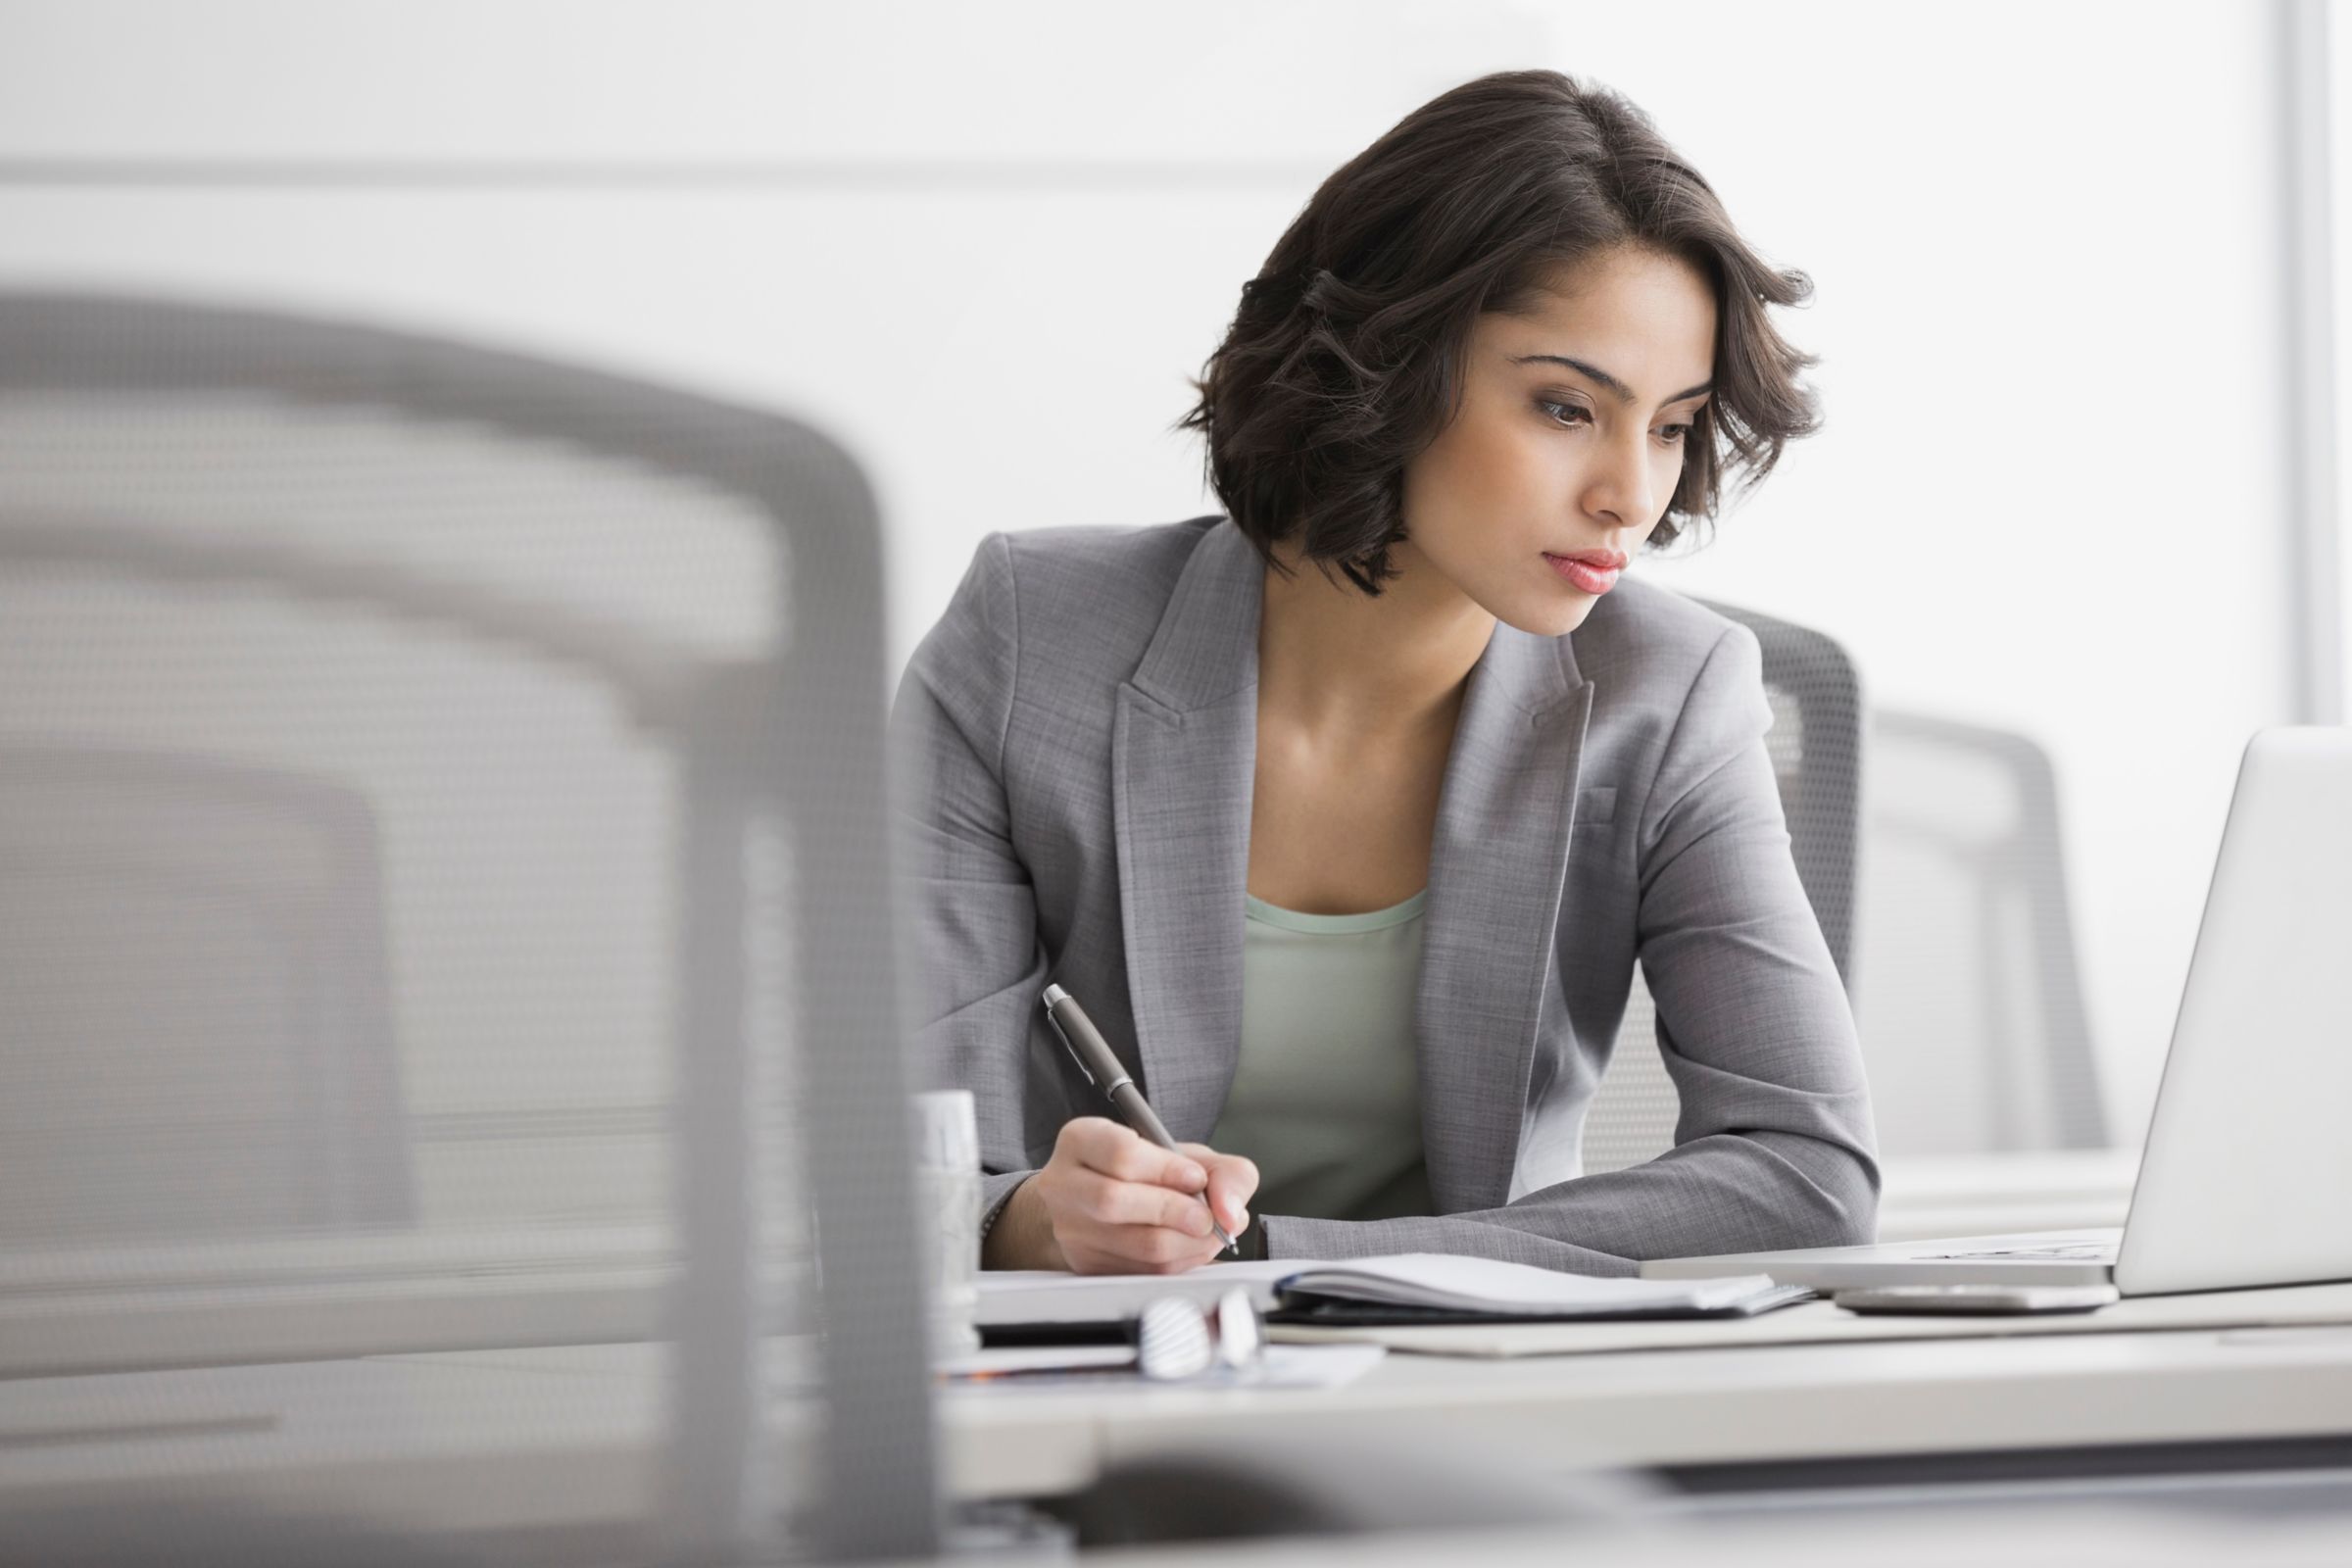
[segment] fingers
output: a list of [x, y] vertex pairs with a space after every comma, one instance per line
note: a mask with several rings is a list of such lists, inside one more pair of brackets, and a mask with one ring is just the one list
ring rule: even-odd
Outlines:
[[1158, 1149], [1125, 1126], [1094, 1116], [1065, 1123], [1049, 1163], [1032, 1181], [1050, 1217], [1054, 1244], [1070, 1267], [1077, 1272], [1170, 1273], [1198, 1266], [1219, 1252], [1203, 1196], [1210, 1173], [1192, 1156]]
[[1186, 1153], [1204, 1166], [1208, 1174], [1206, 1193], [1220, 1222], [1230, 1234], [1239, 1234], [1249, 1222], [1248, 1205], [1258, 1188], [1260, 1177], [1254, 1162], [1243, 1156], [1218, 1153], [1204, 1145], [1180, 1145]]
[[1180, 1193], [1154, 1184], [1117, 1180], [1084, 1168], [1073, 1173], [1066, 1189], [1076, 1214], [1102, 1226], [1163, 1227], [1196, 1238], [1210, 1236], [1208, 1208], [1198, 1196]]
[[1086, 1167], [1120, 1181], [1156, 1184], [1187, 1193], [1200, 1193], [1207, 1181], [1207, 1170], [1191, 1154], [1161, 1150], [1131, 1129], [1102, 1117], [1080, 1117], [1065, 1123], [1057, 1139], [1056, 1152], [1068, 1151]]
[[1075, 1219], [1066, 1230], [1056, 1230], [1057, 1241], [1075, 1272], [1173, 1273], [1193, 1268], [1215, 1258], [1223, 1250], [1213, 1236], [1196, 1237], [1169, 1227], [1149, 1225], [1097, 1225]]
[[1222, 1156], [1210, 1166], [1206, 1192], [1210, 1202], [1229, 1233], [1238, 1234], [1248, 1225], [1250, 1215], [1248, 1205], [1257, 1190], [1260, 1175], [1252, 1162], [1243, 1156]]
[[1245, 1231], [1260, 1178], [1256, 1165], [1244, 1156], [1219, 1153], [1202, 1144], [1182, 1144], [1175, 1152], [1160, 1149], [1127, 1127], [1104, 1117], [1080, 1117], [1063, 1125], [1048, 1168], [1036, 1179], [1051, 1217], [1054, 1240], [1071, 1268], [1079, 1272], [1171, 1273], [1193, 1268], [1215, 1257], [1222, 1250], [1210, 1227], [1211, 1212], [1229, 1235]]
[[[1075, 1272], [1172, 1272], [1194, 1267], [1214, 1257], [1223, 1248], [1208, 1230], [1205, 1209], [1200, 1200], [1166, 1193], [1167, 1198], [1191, 1206], [1191, 1221], [1199, 1230], [1167, 1224], [1110, 1222], [1096, 1217], [1088, 1201], [1076, 1199], [1054, 1211], [1054, 1235], [1062, 1254]], [[1143, 1185], [1110, 1183], [1108, 1187], [1132, 1194], [1154, 1191]]]

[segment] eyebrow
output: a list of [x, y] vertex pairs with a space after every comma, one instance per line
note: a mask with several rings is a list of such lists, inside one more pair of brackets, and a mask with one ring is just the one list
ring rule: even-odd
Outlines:
[[[1637, 399], [1634, 390], [1621, 380], [1602, 369], [1586, 362], [1560, 355], [1538, 354], [1514, 357], [1513, 364], [1547, 363], [1562, 365], [1578, 371], [1615, 394], [1621, 403], [1632, 404]], [[1671, 404], [1713, 391], [1711, 379], [1683, 390], [1664, 400], [1662, 404]]]

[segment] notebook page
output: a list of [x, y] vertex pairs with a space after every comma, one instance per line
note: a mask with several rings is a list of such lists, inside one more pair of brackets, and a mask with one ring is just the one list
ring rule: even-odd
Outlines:
[[1584, 1276], [1491, 1259], [1433, 1253], [1412, 1253], [1296, 1267], [1289, 1288], [1351, 1300], [1491, 1312], [1576, 1312], [1666, 1307], [1716, 1308], [1731, 1306], [1773, 1286], [1771, 1278], [1763, 1274], [1682, 1281]]

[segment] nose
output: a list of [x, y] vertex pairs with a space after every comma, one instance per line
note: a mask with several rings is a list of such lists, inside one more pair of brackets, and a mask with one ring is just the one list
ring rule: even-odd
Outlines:
[[1655, 485], [1647, 449], [1648, 432], [1636, 421], [1630, 437], [1605, 443], [1595, 451], [1593, 467], [1587, 473], [1585, 505], [1591, 514], [1607, 518], [1613, 527], [1634, 531], [1645, 528], [1656, 514]]

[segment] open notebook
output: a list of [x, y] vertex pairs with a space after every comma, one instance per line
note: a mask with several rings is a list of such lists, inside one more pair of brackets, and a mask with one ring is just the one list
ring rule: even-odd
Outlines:
[[1179, 1275], [1078, 1275], [1050, 1271], [991, 1271], [981, 1274], [978, 1321], [983, 1329], [1115, 1323], [1135, 1318], [1150, 1299], [1172, 1296], [1209, 1302], [1237, 1285], [1248, 1290], [1255, 1305], [1284, 1321], [1360, 1324], [1520, 1321], [1555, 1319], [1743, 1316], [1807, 1298], [1809, 1290], [1778, 1286], [1766, 1275], [1673, 1281], [1581, 1276], [1506, 1262], [1435, 1253], [1407, 1253], [1340, 1262], [1286, 1260], [1206, 1265]]

